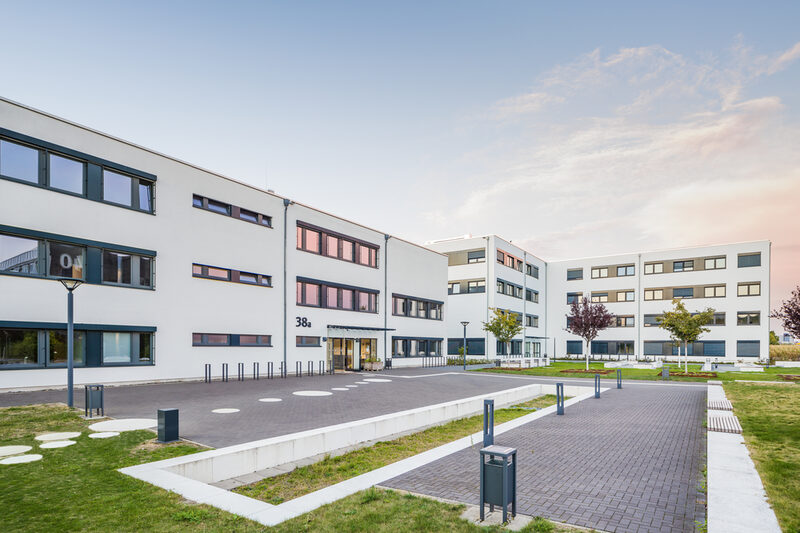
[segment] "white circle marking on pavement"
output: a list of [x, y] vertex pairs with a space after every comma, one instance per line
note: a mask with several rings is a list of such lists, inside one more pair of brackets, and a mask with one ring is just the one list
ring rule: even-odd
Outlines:
[[339, 391], [346, 391], [351, 390], [345, 387], [335, 387], [330, 390]]
[[280, 402], [283, 400], [280, 398], [261, 398], [257, 401], [261, 402], [270, 403], [276, 402]]
[[364, 381], [356, 381], [358, 382], [354, 382], [358, 385], [364, 385], [369, 384], [368, 382]]
[[27, 463], [40, 460], [42, 459], [42, 455], [38, 454], [29, 454], [25, 455], [21, 455], [10, 457], [0, 460], [0, 464], [6, 465], [15, 464]]
[[381, 378], [366, 378], [365, 381], [372, 383], [379, 383], [390, 382], [393, 380]]
[[57, 441], [51, 441], [41, 444], [39, 448], [47, 449], [51, 449], [67, 447], [76, 444], [76, 441], [67, 440], [61, 440]]
[[21, 454], [26, 452], [32, 449], [32, 446], [20, 445], [16, 445], [14, 446], [4, 446], [0, 447], [0, 457]]
[[326, 391], [310, 390], [305, 391], [297, 391], [293, 392], [294, 395], [301, 396], [313, 397], [326, 396], [332, 395], [333, 393]]
[[44, 442], [49, 441], [57, 441], [69, 439], [74, 438], [80, 436], [81, 432], [61, 432], [57, 433], [51, 433], [39, 435], [35, 437], [36, 440]]
[[119, 435], [119, 432], [97, 432], [99, 433], [94, 433], [88, 434], [89, 438], [96, 439], [102, 439], [114, 437]]
[[344, 387], [351, 388], [356, 388], [359, 386], [357, 385], [347, 385]]
[[219, 408], [217, 409], [213, 409], [212, 411], [213, 413], [222, 414], [229, 414], [238, 412], [241, 410], [234, 408]]
[[88, 426], [90, 430], [97, 432], [115, 431], [117, 432], [139, 430], [151, 428], [157, 426], [157, 419], [152, 419], [133, 418], [129, 419], [123, 419], [109, 420], [95, 423]]

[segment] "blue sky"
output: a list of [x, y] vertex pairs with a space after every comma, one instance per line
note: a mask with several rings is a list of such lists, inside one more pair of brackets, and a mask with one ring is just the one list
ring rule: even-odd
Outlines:
[[784, 297], [799, 280], [800, 236], [796, 215], [800, 181], [797, 141], [800, 128], [800, 2], [205, 2], [7, 2], [3, 7], [3, 65], [0, 69], [1, 95], [415, 241], [465, 234], [499, 233], [547, 259], [764, 238], [774, 241], [773, 301]]

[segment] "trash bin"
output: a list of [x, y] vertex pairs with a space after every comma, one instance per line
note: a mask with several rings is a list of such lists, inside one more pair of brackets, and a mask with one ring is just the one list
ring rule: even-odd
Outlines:
[[93, 411], [96, 411], [97, 415], [104, 416], [104, 385], [100, 384], [87, 384], [85, 387], [85, 400], [84, 404], [85, 408], [85, 418], [92, 418], [94, 415]]
[[168, 409], [158, 409], [158, 441], [163, 443], [175, 441], [179, 439], [178, 435], [179, 431], [178, 408], [170, 408]]
[[484, 521], [484, 505], [488, 503], [490, 507], [490, 512], [494, 511], [494, 505], [503, 506], [503, 522], [508, 522], [508, 505], [511, 504], [512, 516], [516, 516], [516, 458], [517, 450], [513, 448], [495, 445], [491, 445], [481, 449], [480, 454], [481, 465], [480, 470], [480, 519]]

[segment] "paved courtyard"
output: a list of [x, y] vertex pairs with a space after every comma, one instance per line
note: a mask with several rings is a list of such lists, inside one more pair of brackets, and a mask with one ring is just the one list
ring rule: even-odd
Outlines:
[[[180, 412], [180, 434], [184, 438], [214, 447], [221, 447], [405, 410], [518, 387], [538, 380], [514, 379], [442, 368], [400, 369], [378, 373], [352, 373], [296, 378], [254, 380], [204, 383], [192, 382], [106, 387], [105, 392], [105, 414], [117, 418], [155, 418], [159, 408], [178, 408]], [[66, 402], [66, 390], [50, 390], [0, 394], [0, 406]], [[322, 391], [332, 393], [325, 396], [299, 396], [292, 394], [299, 391]], [[83, 407], [83, 387], [75, 389], [75, 406]], [[372, 378], [383, 378], [391, 381], [356, 384]], [[216, 409], [239, 409], [233, 413], [212, 413]], [[280, 402], [259, 402], [266, 398], [278, 398]]]
[[[569, 407], [564, 416], [550, 415], [499, 436], [495, 444], [518, 448], [518, 512], [605, 531], [624, 532], [694, 532], [696, 521], [705, 521], [704, 495], [698, 491], [705, 447], [704, 421], [707, 387], [626, 385], [624, 389], [606, 391], [599, 400], [591, 398]], [[477, 446], [451, 455], [383, 483], [384, 486], [471, 504], [479, 504], [479, 455]]]

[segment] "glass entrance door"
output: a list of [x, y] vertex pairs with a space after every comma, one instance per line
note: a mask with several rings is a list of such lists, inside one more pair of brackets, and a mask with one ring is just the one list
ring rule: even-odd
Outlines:
[[329, 338], [328, 341], [333, 358], [334, 370], [353, 370], [354, 356], [354, 339], [348, 338]]
[[360, 341], [360, 367], [361, 369], [365, 368], [365, 360], [368, 358], [373, 358], [377, 357], [377, 339], [363, 338]]

